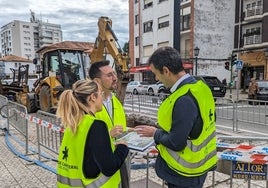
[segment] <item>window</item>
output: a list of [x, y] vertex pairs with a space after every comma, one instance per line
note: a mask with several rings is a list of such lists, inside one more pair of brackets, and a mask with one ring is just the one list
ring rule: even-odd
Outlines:
[[29, 28], [29, 25], [23, 25], [23, 28]]
[[158, 44], [158, 48], [162, 47], [169, 46], [169, 42], [167, 41], [159, 43]]
[[190, 14], [186, 15], [185, 15], [181, 17], [181, 21], [182, 25], [181, 23], [181, 29], [182, 31], [190, 29]]
[[137, 66], [141, 65], [140, 64], [140, 59], [138, 58], [135, 59], [136, 65]]
[[258, 2], [254, 2], [246, 4], [246, 9], [248, 10], [251, 9], [249, 10], [254, 9], [258, 7], [262, 6], [262, 2], [260, 1], [256, 1]]
[[135, 46], [138, 46], [139, 44], [139, 37], [135, 37]]
[[160, 3], [164, 1], [168, 1], [166, 0], [159, 0], [159, 4]]
[[135, 3], [138, 3], [139, 1], [140, 0], [135, 0]]
[[259, 27], [254, 27], [250, 28], [247, 28], [244, 34], [242, 35], [245, 37], [256, 35], [260, 35], [261, 33], [261, 28]]
[[139, 22], [139, 15], [135, 15], [135, 24], [138, 24]]
[[143, 53], [144, 57], [148, 57], [152, 55], [154, 51], [153, 50], [153, 46], [151, 45], [146, 45], [148, 46], [144, 46], [143, 49]]
[[143, 24], [144, 28], [144, 33], [152, 31], [153, 21], [149, 21], [147, 22], [146, 22]]
[[169, 17], [168, 15], [160, 18], [158, 18], [158, 29], [162, 28], [170, 26], [169, 25], [169, 19], [168, 21]]

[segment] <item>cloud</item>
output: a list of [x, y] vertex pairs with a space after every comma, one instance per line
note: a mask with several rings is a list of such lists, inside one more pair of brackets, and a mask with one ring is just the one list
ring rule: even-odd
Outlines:
[[61, 25], [63, 33], [63, 40], [75, 41], [94, 42], [98, 32], [98, 28], [97, 24], [99, 16], [107, 16], [114, 22], [112, 27], [121, 45], [129, 41], [128, 4], [128, 0], [81, 0], [77, 1], [69, 0], [48, 0], [44, 1], [38, 0], [26, 0], [12, 1], [0, 0], [0, 6], [2, 10], [0, 13], [0, 27], [13, 21], [13, 20], [28, 21], [30, 20], [30, 10], [34, 12], [36, 17], [44, 22], [47, 22]]

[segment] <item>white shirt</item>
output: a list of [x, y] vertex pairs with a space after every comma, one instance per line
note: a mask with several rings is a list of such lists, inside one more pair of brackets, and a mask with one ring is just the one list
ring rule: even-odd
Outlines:
[[181, 82], [191, 76], [187, 73], [188, 74], [186, 74], [179, 79], [177, 81], [171, 88], [170, 90], [172, 94], [175, 90], [176, 90], [178, 86]]
[[113, 119], [113, 113], [112, 100], [112, 96], [110, 96], [112, 95], [108, 96], [106, 100], [103, 100], [103, 104], [105, 107], [111, 119]]

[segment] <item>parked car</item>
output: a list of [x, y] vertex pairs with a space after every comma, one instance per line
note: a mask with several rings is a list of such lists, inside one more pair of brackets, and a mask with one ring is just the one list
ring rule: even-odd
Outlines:
[[168, 89], [159, 81], [154, 84], [152, 84], [148, 85], [147, 95], [148, 94], [153, 96], [159, 96], [159, 99], [162, 100], [163, 100], [170, 94], [169, 89]]
[[149, 82], [139, 81], [132, 81], [128, 83], [126, 90], [127, 93], [131, 93], [136, 95], [139, 94], [143, 94], [147, 93], [148, 89], [148, 85], [150, 85]]
[[259, 90], [256, 95], [256, 99], [259, 100], [263, 100], [268, 101], [268, 80], [256, 80], [257, 85], [258, 83]]
[[162, 83], [159, 81], [153, 84], [148, 85], [148, 89], [147, 92], [149, 95], [153, 95], [157, 96], [158, 94], [164, 92], [162, 93], [168, 92], [168, 91], [163, 84], [164, 83]]
[[226, 93], [226, 86], [215, 76], [206, 76], [200, 75], [202, 76], [194, 76], [197, 80], [201, 80], [209, 86], [212, 92], [214, 98], [215, 97], [224, 97]]

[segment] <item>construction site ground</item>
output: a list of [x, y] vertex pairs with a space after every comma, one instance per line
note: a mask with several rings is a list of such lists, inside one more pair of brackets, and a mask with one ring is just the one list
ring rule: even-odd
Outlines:
[[[0, 187], [12, 187], [16, 188], [33, 187], [31, 188], [40, 187], [56, 187], [56, 174], [38, 164], [38, 155], [29, 153], [27, 156], [23, 155], [25, 152], [25, 146], [20, 141], [19, 133], [16, 138], [16, 130], [10, 128], [10, 136], [3, 129], [4, 120], [1, 120], [0, 127], [0, 148]], [[135, 153], [132, 157], [132, 164], [135, 168], [131, 170], [130, 174], [131, 188], [156, 188], [167, 187], [160, 178], [157, 177], [152, 164], [147, 170], [147, 164], [146, 153], [142, 153]], [[248, 187], [249, 183], [243, 179], [233, 179], [231, 187], [230, 184], [230, 176], [219, 172], [215, 171], [215, 179], [214, 183], [216, 188], [224, 188], [228, 187], [237, 188], [241, 188]], [[29, 149], [36, 141], [34, 134], [36, 127], [33, 123], [30, 128], [29, 144]], [[266, 181], [250, 181], [250, 187], [258, 188], [262, 188], [266, 187]], [[208, 176], [204, 185], [204, 188], [213, 187], [213, 173], [209, 172]], [[56, 169], [56, 161], [48, 160], [42, 163]], [[155, 155], [150, 157], [149, 162], [154, 159]], [[239, 132], [240, 136], [244, 133]]]

